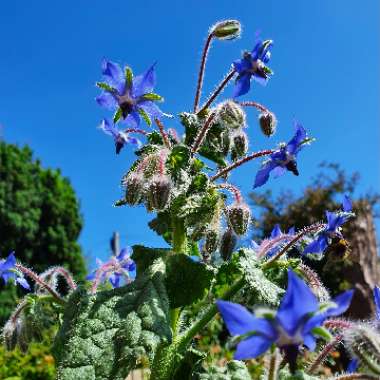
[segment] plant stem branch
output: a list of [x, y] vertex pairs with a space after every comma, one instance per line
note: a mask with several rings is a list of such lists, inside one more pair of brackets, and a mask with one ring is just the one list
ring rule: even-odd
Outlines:
[[208, 53], [211, 46], [211, 43], [214, 36], [211, 32], [207, 38], [204, 46], [202, 54], [201, 63], [198, 76], [197, 86], [194, 103], [194, 113], [196, 113], [198, 108], [200, 98], [202, 89], [205, 70], [207, 59]]
[[267, 155], [273, 154], [274, 150], [265, 150], [257, 152], [256, 152], [241, 159], [228, 166], [221, 170], [212, 177], [209, 180], [214, 181], [219, 178], [223, 176], [232, 170], [236, 168], [253, 159]]
[[252, 101], [246, 101], [242, 102], [235, 102], [238, 104], [242, 106], [249, 107], [254, 107], [263, 112], [269, 112], [269, 111], [266, 107], [259, 103]]
[[198, 150], [202, 144], [209, 130], [216, 115], [214, 111], [207, 119], [205, 123], [197, 135], [191, 149], [192, 154], [195, 154]]
[[155, 122], [158, 127], [160, 133], [162, 137], [164, 144], [167, 148], [170, 148], [171, 146], [170, 142], [168, 138], [168, 136], [165, 130], [164, 126], [159, 119], [158, 120], [156, 117]]

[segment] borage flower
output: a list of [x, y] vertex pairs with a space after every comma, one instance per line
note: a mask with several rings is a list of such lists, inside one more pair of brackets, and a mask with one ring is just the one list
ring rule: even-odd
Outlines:
[[266, 312], [265, 317], [257, 317], [252, 314], [243, 306], [230, 302], [218, 300], [217, 304], [227, 328], [231, 334], [240, 338], [234, 357], [239, 360], [254, 358], [259, 356], [269, 349], [273, 343], [283, 350], [291, 367], [294, 368], [299, 349], [303, 345], [312, 351], [316, 348], [317, 328], [320, 327], [327, 318], [340, 315], [348, 309], [354, 290], [346, 291], [327, 304], [319, 304], [317, 298], [303, 280], [288, 269], [288, 287], [277, 312], [272, 315]]
[[341, 226], [349, 220], [353, 216], [352, 209], [352, 205], [349, 197], [345, 195], [342, 204], [342, 210], [344, 211], [332, 212], [326, 211], [327, 225], [323, 230], [319, 232], [316, 239], [315, 239], [306, 246], [302, 254], [315, 253], [320, 254], [324, 252], [329, 245], [335, 240], [338, 239], [338, 240], [343, 239], [341, 231]]
[[131, 137], [128, 133], [124, 131], [120, 131], [115, 125], [108, 120], [107, 119], [103, 119], [101, 124], [99, 127], [103, 132], [113, 137], [115, 143], [116, 153], [116, 154], [120, 154], [119, 153], [123, 147], [127, 144], [131, 144], [135, 145], [139, 147], [141, 143], [137, 138]]
[[265, 84], [273, 73], [265, 64], [269, 62], [271, 54], [270, 50], [273, 44], [273, 40], [266, 40], [264, 41], [258, 40], [255, 46], [251, 52], [244, 52], [242, 59], [233, 62], [233, 66], [238, 74], [233, 93], [233, 97], [235, 98], [245, 94], [250, 90], [250, 83], [252, 78], [261, 84]]
[[96, 83], [103, 90], [102, 94], [95, 99], [100, 106], [116, 111], [114, 123], [121, 119], [127, 124], [135, 129], [141, 122], [140, 116], [146, 121], [148, 125], [151, 125], [151, 119], [158, 119], [165, 115], [154, 102], [159, 101], [163, 101], [162, 97], [152, 92], [154, 88], [156, 79], [154, 68], [155, 64], [150, 67], [145, 73], [134, 78], [131, 69], [125, 66], [124, 73], [119, 65], [109, 61], [103, 60], [102, 65], [102, 72], [105, 82]]
[[98, 259], [99, 268], [94, 271], [85, 279], [93, 281], [93, 285], [92, 290], [95, 291], [100, 283], [104, 282], [108, 280], [111, 284], [113, 288], [120, 287], [123, 279], [126, 283], [130, 283], [135, 277], [136, 273], [136, 266], [134, 261], [130, 257], [130, 248], [123, 248], [117, 256], [112, 256], [108, 262], [103, 263]]
[[16, 283], [20, 284], [23, 288], [30, 290], [30, 286], [26, 279], [24, 278], [23, 274], [19, 272], [16, 268], [16, 259], [14, 253], [12, 251], [6, 259], [0, 259], [0, 276], [4, 281], [6, 284], [9, 280], [13, 280], [13, 281], [16, 285]]
[[268, 181], [270, 173], [273, 171], [276, 178], [284, 174], [286, 170], [290, 171], [297, 176], [299, 175], [296, 159], [298, 154], [305, 144], [305, 143], [311, 140], [307, 136], [307, 132], [300, 123], [296, 123], [295, 126], [296, 131], [294, 136], [287, 144], [283, 143], [278, 150], [271, 154], [269, 159], [265, 161], [262, 167], [258, 172], [255, 179], [254, 188], [260, 187]]

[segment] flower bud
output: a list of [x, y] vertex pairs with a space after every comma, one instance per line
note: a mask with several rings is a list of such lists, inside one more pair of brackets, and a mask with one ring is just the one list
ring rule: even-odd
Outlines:
[[251, 215], [251, 212], [247, 204], [241, 202], [237, 202], [227, 207], [226, 212], [227, 217], [229, 225], [237, 235], [244, 235], [247, 231]]
[[273, 135], [276, 132], [277, 122], [276, 116], [271, 112], [267, 111], [268, 112], [262, 112], [259, 116], [259, 121], [261, 129], [264, 135], [269, 137]]
[[239, 21], [235, 20], [226, 20], [218, 22], [216, 24], [212, 26], [210, 30], [210, 34], [211, 34], [215, 37], [222, 40], [229, 40], [234, 39], [239, 37], [241, 33], [241, 25]]
[[158, 210], [163, 210], [167, 206], [170, 196], [171, 184], [170, 180], [165, 174], [160, 174], [153, 177], [151, 182], [149, 186], [148, 197], [148, 201], [150, 208]]
[[205, 238], [205, 243], [202, 249], [210, 255], [216, 251], [218, 245], [219, 239], [219, 233], [217, 230], [213, 229], [209, 229], [206, 231]]
[[239, 130], [234, 133], [232, 139], [233, 143], [233, 147], [231, 153], [231, 158], [234, 160], [240, 158], [246, 154], [248, 150], [248, 138], [246, 134], [243, 130]]
[[244, 127], [246, 123], [246, 115], [244, 111], [241, 106], [232, 100], [227, 100], [218, 105], [216, 111], [216, 115], [218, 123], [223, 127], [227, 129], [238, 129]]
[[352, 356], [358, 359], [376, 375], [380, 375], [380, 336], [377, 330], [376, 330], [367, 324], [361, 323], [354, 323], [351, 328], [344, 330], [343, 340], [347, 344], [345, 344]]
[[123, 183], [126, 189], [125, 198], [126, 203], [130, 205], [136, 205], [140, 203], [142, 199], [143, 195], [144, 187], [144, 179], [142, 175], [140, 174], [135, 173], [131, 173], [131, 174], [127, 176]]
[[224, 233], [221, 238], [220, 251], [221, 256], [224, 261], [228, 261], [230, 259], [237, 242], [237, 237], [236, 235], [231, 228], [228, 228]]

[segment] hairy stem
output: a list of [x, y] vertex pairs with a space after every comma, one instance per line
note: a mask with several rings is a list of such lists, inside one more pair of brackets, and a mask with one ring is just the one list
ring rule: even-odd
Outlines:
[[350, 374], [344, 374], [333, 378], [332, 380], [378, 380], [378, 377], [372, 375], [360, 373], [354, 373]]
[[213, 102], [222, 91], [224, 88], [229, 82], [232, 79], [236, 72], [235, 69], [232, 69], [220, 83], [215, 90], [211, 95], [206, 102], [197, 113], [198, 114], [199, 114], [205, 111]]
[[242, 102], [235, 102], [238, 104], [242, 106], [249, 107], [254, 107], [263, 112], [269, 112], [269, 111], [266, 107], [259, 103], [252, 101], [246, 101]]
[[132, 128], [128, 128], [123, 132], [128, 133], [136, 133], [141, 134], [145, 136], [147, 135], [147, 132], [141, 129]]
[[185, 225], [183, 220], [178, 218], [174, 217], [172, 223], [172, 251], [175, 253], [186, 253], [187, 249], [187, 241], [186, 230]]
[[202, 54], [201, 63], [198, 76], [197, 86], [194, 103], [194, 113], [196, 113], [198, 107], [202, 89], [205, 70], [207, 59], [208, 53], [211, 46], [211, 43], [214, 36], [211, 32], [207, 38], [204, 46]]
[[212, 113], [207, 119], [204, 125], [199, 132], [196, 137], [192, 147], [191, 150], [192, 154], [196, 153], [202, 144], [208, 132], [211, 127], [216, 114]]
[[246, 156], [230, 165], [221, 170], [212, 177], [209, 180], [214, 181], [219, 178], [238, 167], [253, 159], [272, 154], [275, 150], [264, 150], [262, 151], [256, 152], [247, 156]]
[[224, 189], [226, 189], [232, 193], [234, 197], [236, 202], [239, 203], [242, 201], [242, 196], [240, 191], [237, 187], [227, 183], [224, 183], [216, 185], [216, 187]]
[[268, 380], [277, 380], [278, 370], [278, 352], [277, 347], [271, 355], [269, 364], [268, 375]]
[[156, 118], [155, 121], [163, 140], [164, 144], [167, 148], [170, 148], [171, 146], [170, 142], [168, 138], [168, 136], [165, 130], [164, 126], [159, 119]]

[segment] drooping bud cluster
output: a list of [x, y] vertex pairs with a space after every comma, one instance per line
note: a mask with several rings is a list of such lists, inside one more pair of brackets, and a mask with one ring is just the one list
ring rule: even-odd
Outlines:
[[242, 202], [236, 202], [226, 208], [226, 214], [229, 225], [234, 232], [238, 235], [244, 235], [247, 231], [249, 223], [251, 217], [251, 213], [250, 209], [246, 203]]
[[368, 324], [362, 323], [353, 323], [351, 328], [344, 330], [343, 339], [346, 344], [346, 347], [354, 358], [359, 359], [360, 363], [366, 367], [372, 372], [377, 375], [380, 375], [380, 335], [378, 331]]
[[235, 247], [237, 243], [237, 237], [233, 230], [229, 227], [223, 234], [221, 238], [220, 249], [220, 253], [223, 260], [226, 261], [230, 260], [232, 254]]
[[125, 196], [125, 200], [127, 204], [132, 205], [136, 205], [140, 203], [143, 197], [144, 187], [144, 178], [142, 174], [133, 172], [127, 176], [123, 182], [126, 190]]
[[148, 193], [148, 197], [147, 201], [149, 205], [149, 209], [161, 210], [165, 208], [169, 200], [170, 196], [171, 182], [168, 176], [164, 174], [156, 174], [151, 180], [149, 187]]
[[240, 105], [232, 100], [228, 100], [219, 104], [216, 110], [217, 120], [222, 127], [228, 129], [240, 129], [246, 125], [246, 115], [244, 111]]
[[248, 151], [248, 137], [246, 133], [245, 133], [243, 129], [239, 129], [239, 130], [233, 132], [231, 138], [232, 142], [231, 155], [232, 160], [234, 161], [244, 156], [245, 156]]
[[265, 136], [270, 137], [275, 134], [277, 126], [277, 119], [273, 112], [267, 111], [260, 113], [259, 117], [259, 121], [260, 127], [262, 132]]
[[205, 242], [203, 248], [204, 251], [209, 255], [213, 254], [216, 250], [218, 246], [219, 240], [219, 231], [216, 229], [210, 229], [212, 228], [208, 229], [207, 230], [205, 234]]
[[239, 21], [235, 20], [226, 20], [215, 23], [210, 29], [210, 35], [211, 35], [221, 40], [229, 40], [234, 39], [240, 37], [241, 31], [241, 25]]

